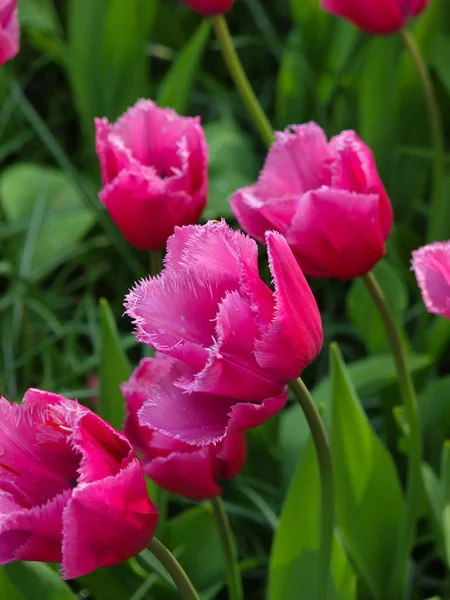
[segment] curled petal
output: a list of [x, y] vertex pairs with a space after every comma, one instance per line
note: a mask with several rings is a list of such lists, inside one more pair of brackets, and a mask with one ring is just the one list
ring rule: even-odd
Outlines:
[[19, 52], [20, 32], [18, 18], [18, 10], [17, 8], [18, 0], [1, 0], [0, 5], [0, 65], [13, 58]]
[[450, 318], [450, 241], [445, 242], [436, 242], [420, 248], [412, 253], [412, 265], [417, 281], [422, 293], [423, 300], [429, 312]]

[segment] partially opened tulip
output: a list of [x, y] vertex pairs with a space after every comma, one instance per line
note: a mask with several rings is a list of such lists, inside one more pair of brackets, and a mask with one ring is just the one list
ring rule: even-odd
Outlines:
[[348, 19], [358, 27], [363, 30], [369, 33], [379, 35], [394, 33], [402, 28], [412, 19], [420, 14], [428, 5], [431, 0], [321, 0], [321, 7], [325, 10], [335, 15]]
[[202, 15], [211, 16], [225, 13], [230, 9], [233, 3], [233, 0], [182, 0], [183, 4], [187, 5], [194, 11]]
[[112, 125], [104, 118], [95, 120], [96, 132], [96, 148], [100, 163], [103, 185], [100, 196], [112, 219], [130, 244], [142, 250], [156, 250], [164, 247], [167, 239], [173, 232], [175, 226], [195, 223], [205, 207], [207, 198], [207, 145], [199, 118], [181, 117], [172, 110], [160, 108], [149, 100], [140, 100]]
[[246, 441], [244, 433], [237, 433], [226, 436], [216, 444], [200, 446], [185, 443], [160, 433], [140, 423], [138, 413], [148, 398], [151, 389], [160, 385], [161, 381], [167, 376], [175, 359], [157, 353], [154, 358], [143, 359], [128, 381], [122, 385], [122, 391], [126, 400], [126, 411], [127, 415], [124, 427], [124, 432], [135, 448], [139, 452], [144, 471], [150, 478], [163, 488], [173, 493], [182, 495], [192, 500], [200, 501], [213, 498], [221, 493], [220, 480], [233, 478], [244, 468], [246, 457]]
[[420, 248], [412, 253], [412, 266], [419, 286], [421, 290], [424, 303], [429, 312], [450, 318], [450, 241], [444, 242], [435, 242]]
[[251, 428], [265, 421], [281, 409], [287, 398], [287, 381], [299, 376], [302, 371], [319, 353], [322, 342], [321, 318], [314, 297], [284, 238], [276, 232], [268, 232], [267, 237], [270, 270], [274, 281], [274, 292], [260, 278], [258, 271], [258, 253], [256, 243], [241, 233], [233, 230], [224, 222], [209, 222], [205, 225], [177, 228], [168, 242], [164, 269], [160, 276], [140, 281], [126, 298], [126, 311], [136, 324], [136, 338], [175, 359], [158, 385], [150, 389], [148, 398], [140, 412], [140, 423], [191, 444], [204, 444], [221, 440], [225, 435]]
[[153, 536], [158, 520], [157, 510], [148, 497], [143, 470], [128, 440], [91, 411], [75, 402], [54, 394], [37, 390], [28, 390], [21, 406], [0, 398], [0, 564], [5, 564], [15, 560], [61, 562], [63, 575], [67, 579], [78, 577], [100, 567], [116, 564], [128, 559], [144, 549]]
[[256, 184], [238, 191], [231, 200], [232, 209], [242, 229], [263, 243], [266, 230], [276, 230], [284, 235], [304, 273], [314, 277], [335, 277], [341, 279], [350, 279], [366, 274], [385, 254], [385, 241], [392, 227], [392, 207], [377, 172], [374, 159], [370, 150], [353, 131], [345, 131], [328, 141], [322, 129], [313, 122], [276, 133], [276, 140], [269, 152], [264, 167]]
[[17, 8], [18, 0], [0, 0], [0, 65], [13, 58], [18, 53], [19, 49], [20, 31], [18, 21], [18, 10]]

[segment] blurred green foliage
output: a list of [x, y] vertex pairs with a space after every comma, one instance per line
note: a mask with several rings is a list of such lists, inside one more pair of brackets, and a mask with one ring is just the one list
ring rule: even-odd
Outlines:
[[[19, 0], [22, 37], [20, 54], [0, 71], [0, 320], [0, 392], [17, 401], [29, 386], [41, 387], [96, 406], [98, 396], [105, 415], [121, 402], [119, 392], [107, 389], [106, 372], [112, 369], [119, 379], [149, 351], [134, 340], [128, 319], [120, 319], [124, 295], [138, 277], [148, 273], [148, 256], [128, 247], [108, 218], [96, 196], [100, 181], [94, 141], [93, 117], [115, 118], [140, 97], [151, 97], [186, 114], [202, 116], [210, 151], [210, 195], [204, 218], [232, 218], [228, 201], [234, 190], [255, 181], [266, 152], [228, 76], [208, 23], [174, 0]], [[402, 333], [410, 339], [408, 360], [419, 390], [425, 446], [426, 497], [411, 572], [411, 599], [449, 594], [448, 451], [441, 448], [450, 436], [449, 325], [426, 314], [409, 267], [410, 251], [426, 241], [430, 212], [432, 152], [422, 91], [399, 37], [373, 38], [319, 10], [318, 0], [237, 0], [228, 18], [237, 50], [262, 105], [276, 128], [315, 119], [330, 136], [345, 128], [354, 128], [372, 149], [394, 208], [396, 224], [389, 242], [388, 259], [377, 267]], [[403, 484], [405, 463], [391, 411], [399, 402], [394, 369], [377, 316], [360, 282], [316, 281], [311, 283], [322, 312], [326, 346], [337, 339], [348, 366], [335, 356], [334, 373], [346, 402], [335, 412], [326, 350], [304, 375], [331, 431], [343, 427], [351, 449], [337, 448], [349, 489], [337, 494], [345, 548], [362, 544], [361, 557], [383, 550], [370, 545], [369, 515], [372, 529], [395, 535], [389, 528], [401, 506], [397, 496], [382, 524], [376, 508], [386, 477], [394, 477], [389, 448]], [[289, 406], [275, 420], [249, 433], [250, 457], [244, 475], [225, 485], [225, 498], [238, 539], [246, 597], [254, 599], [287, 600], [310, 582], [315, 568], [310, 554], [317, 546], [317, 528], [312, 521], [318, 494], [317, 474], [305, 424], [297, 406]], [[177, 597], [173, 589], [145, 552], [123, 565], [98, 571], [68, 585], [61, 584], [52, 567], [21, 565], [0, 569], [0, 589], [5, 599], [36, 600], [43, 585], [42, 598], [140, 599]], [[162, 534], [198, 585], [203, 598], [225, 598], [223, 567], [208, 506], [194, 507], [180, 498], [170, 497], [169, 518]], [[450, 2], [433, 0], [428, 10], [412, 26], [432, 74], [442, 112], [448, 149], [450, 124]], [[355, 572], [363, 575], [356, 595], [354, 573], [343, 551], [337, 531], [333, 566], [335, 599], [376, 597], [384, 585], [381, 565], [368, 575], [363, 564], [354, 564]], [[368, 539], [346, 527], [346, 511], [363, 511], [361, 526]], [[365, 474], [371, 491], [364, 508], [351, 504]], [[438, 222], [439, 238], [450, 238], [450, 205], [448, 200]], [[450, 157], [446, 154], [446, 193], [450, 198]], [[100, 389], [89, 387], [88, 378], [100, 373]], [[352, 420], [361, 421], [360, 438], [352, 436]], [[279, 515], [281, 519], [270, 564], [268, 560]], [[118, 410], [109, 418], [121, 425]], [[354, 465], [343, 460], [354, 452]], [[348, 385], [348, 372], [358, 395]]]

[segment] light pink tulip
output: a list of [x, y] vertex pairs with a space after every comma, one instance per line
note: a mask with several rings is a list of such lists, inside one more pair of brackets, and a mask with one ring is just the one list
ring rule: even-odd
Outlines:
[[224, 13], [231, 9], [234, 0], [182, 0], [182, 2], [188, 6], [193, 10], [198, 13], [202, 15], [216, 15]]
[[412, 265], [417, 281], [422, 293], [423, 300], [429, 312], [450, 318], [450, 240], [445, 242], [435, 242], [420, 248], [412, 253]]
[[113, 125], [104, 118], [95, 120], [96, 132], [96, 148], [100, 163], [103, 185], [100, 196], [112, 219], [130, 244], [143, 250], [153, 250], [164, 247], [167, 239], [173, 232], [175, 226], [195, 223], [205, 207], [207, 198], [207, 145], [199, 117], [181, 117], [170, 109], [157, 107], [151, 100], [140, 100]]
[[152, 388], [159, 385], [161, 380], [166, 376], [176, 359], [157, 353], [154, 358], [144, 358], [135, 370], [128, 382], [122, 385], [122, 391], [126, 400], [126, 408], [127, 416], [123, 430], [139, 454], [145, 473], [160, 486], [175, 494], [179, 494], [193, 500], [200, 501], [212, 498], [221, 493], [220, 480], [233, 478], [243, 469], [246, 459], [246, 445], [245, 434], [241, 432], [226, 436], [216, 444], [210, 444], [203, 446], [191, 445], [160, 433], [139, 423], [139, 411], [148, 399]]
[[313, 122], [276, 133], [276, 140], [269, 152], [264, 167], [256, 184], [238, 191], [231, 200], [232, 209], [241, 227], [252, 236], [264, 243], [266, 230], [275, 230], [283, 233], [304, 273], [314, 277], [334, 277], [342, 279], [351, 279], [367, 273], [385, 254], [385, 241], [392, 227], [392, 208], [377, 171], [371, 151], [353, 131], [345, 131], [328, 141], [322, 129]]
[[19, 52], [20, 32], [18, 21], [18, 11], [17, 6], [18, 0], [0, 0], [0, 65], [13, 58]]
[[91, 411], [75, 402], [51, 393], [31, 389], [26, 393], [22, 405], [10, 404], [5, 398], [0, 398], [0, 565], [16, 560], [62, 562], [63, 577], [67, 579], [81, 576], [99, 567], [113, 565], [128, 559], [143, 549], [153, 536], [158, 520], [157, 510], [148, 497], [143, 470], [128, 440]]
[[377, 35], [390, 34], [395, 32], [407, 25], [409, 21], [420, 14], [428, 5], [431, 0], [321, 0], [321, 7], [325, 10], [335, 15], [348, 19], [361, 29], [369, 33]]
[[269, 264], [275, 287], [274, 293], [259, 277], [257, 243], [241, 233], [233, 230], [224, 222], [209, 222], [205, 225], [178, 228], [168, 241], [165, 268], [160, 276], [141, 281], [126, 297], [126, 311], [135, 323], [137, 339], [176, 359], [158, 385], [151, 388], [147, 401], [140, 412], [142, 424], [188, 443], [204, 444], [219, 440], [229, 434], [259, 425], [281, 409], [287, 398], [287, 381], [297, 377], [318, 354], [323, 343], [320, 315], [312, 293], [285, 240], [279, 233], [267, 233]]

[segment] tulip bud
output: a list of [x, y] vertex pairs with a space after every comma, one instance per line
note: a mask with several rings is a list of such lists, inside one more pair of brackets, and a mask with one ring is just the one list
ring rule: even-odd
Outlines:
[[19, 52], [20, 32], [18, 21], [18, 10], [17, 8], [18, 0], [0, 0], [0, 65], [13, 58]]
[[194, 11], [202, 15], [211, 16], [225, 13], [225, 12], [229, 11], [233, 3], [233, 0], [182, 0], [183, 3], [188, 6]]
[[429, 312], [450, 318], [450, 241], [444, 242], [435, 242], [420, 248], [412, 253], [412, 270], [414, 271], [417, 281], [422, 293], [423, 300]]

